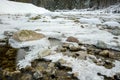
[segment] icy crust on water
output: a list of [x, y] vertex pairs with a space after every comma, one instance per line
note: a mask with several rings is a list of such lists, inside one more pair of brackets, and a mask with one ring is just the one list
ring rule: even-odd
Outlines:
[[115, 73], [119, 72], [120, 66], [120, 62], [119, 61], [115, 61], [114, 63], [115, 65], [116, 66], [111, 69], [107, 69], [102, 66], [98, 66], [94, 63], [88, 58], [86, 59], [88, 60], [81, 60], [76, 58], [65, 56], [61, 53], [57, 53], [57, 54], [44, 57], [45, 59], [49, 59], [53, 61], [54, 62], [56, 62], [60, 59], [62, 59], [66, 61], [65, 65], [64, 63], [63, 65], [67, 66], [72, 67], [72, 72], [68, 72], [71, 73], [78, 73], [78, 76], [77, 77], [81, 80], [103, 80], [105, 79], [101, 76], [98, 76], [97, 73], [100, 73], [109, 77], [115, 75]]
[[19, 68], [25, 68], [27, 66], [31, 66], [31, 61], [32, 61], [39, 58], [40, 53], [42, 53], [42, 51], [46, 50], [44, 49], [49, 49], [47, 48], [51, 45], [50, 44], [47, 38], [43, 38], [43, 39], [31, 41], [22, 42], [18, 42], [12, 39], [9, 40], [11, 46], [15, 48], [23, 48], [21, 47], [25, 48], [23, 47], [29, 47], [29, 51], [26, 52], [27, 54], [24, 59], [20, 60], [17, 65], [18, 65]]

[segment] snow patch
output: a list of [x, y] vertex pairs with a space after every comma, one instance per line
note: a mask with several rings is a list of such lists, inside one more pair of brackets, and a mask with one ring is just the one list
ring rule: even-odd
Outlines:
[[109, 28], [113, 28], [117, 26], [118, 27], [120, 27], [120, 24], [118, 22], [112, 21], [106, 21], [108, 22], [104, 22], [103, 25], [107, 25]]
[[93, 24], [101, 24], [101, 21], [97, 18], [92, 18], [88, 19], [86, 18], [82, 18], [81, 17], [80, 22], [84, 23]]
[[51, 12], [41, 7], [38, 7], [32, 4], [27, 3], [23, 3], [10, 1], [8, 1], [4, 0], [0, 2], [0, 14], [27, 14], [31, 13], [36, 14], [41, 14]]

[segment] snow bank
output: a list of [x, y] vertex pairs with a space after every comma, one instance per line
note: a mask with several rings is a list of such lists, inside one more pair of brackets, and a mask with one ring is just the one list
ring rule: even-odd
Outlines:
[[92, 18], [88, 19], [86, 18], [82, 18], [81, 17], [80, 22], [84, 23], [93, 24], [101, 24], [101, 21], [97, 18]]
[[43, 51], [47, 49], [49, 49], [47, 48], [51, 45], [50, 44], [47, 38], [43, 38], [43, 39], [31, 41], [22, 42], [18, 42], [12, 39], [9, 40], [10, 45], [13, 47], [18, 48], [25, 47], [29, 47], [29, 51], [25, 53], [27, 53], [27, 54], [24, 59], [23, 59], [17, 62], [19, 63], [17, 64], [19, 68], [25, 68], [27, 66], [31, 66], [31, 61], [32, 61], [39, 58], [39, 56], [42, 52]]
[[0, 2], [0, 14], [28, 14], [32, 13], [37, 14], [41, 14], [49, 12], [51, 12], [43, 8], [32, 5], [33, 4], [25, 3], [16, 2], [4, 0]]
[[112, 28], [118, 26], [116, 27], [120, 27], [120, 24], [118, 22], [112, 21], [106, 21], [108, 22], [104, 22], [103, 25], [107, 25], [107, 26]]

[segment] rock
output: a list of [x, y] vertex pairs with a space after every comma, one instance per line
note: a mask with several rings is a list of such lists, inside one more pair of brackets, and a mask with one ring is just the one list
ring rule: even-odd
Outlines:
[[15, 32], [13, 35], [13, 39], [15, 39], [17, 41], [21, 42], [25, 41], [29, 41], [41, 39], [45, 37], [46, 36], [40, 33], [37, 33], [31, 30], [20, 30], [22, 31]]
[[98, 41], [96, 45], [95, 44], [96, 47], [104, 49], [107, 48], [107, 44], [102, 41]]
[[111, 33], [116, 36], [119, 36], [120, 34], [120, 29], [113, 29], [109, 31]]
[[43, 74], [39, 71], [38, 71], [34, 73], [33, 76], [34, 79], [39, 79], [43, 78]]
[[64, 48], [69, 48], [69, 43], [63, 43], [62, 46]]
[[70, 52], [71, 51], [79, 51], [81, 49], [79, 45], [77, 43], [73, 43], [69, 45]]
[[96, 57], [93, 55], [89, 55], [88, 58], [90, 59], [95, 63], [97, 63], [98, 62]]
[[114, 76], [114, 79], [116, 80], [120, 80], [120, 73], [116, 73]]
[[66, 41], [70, 42], [74, 42], [79, 43], [79, 40], [76, 38], [71, 36], [69, 37], [68, 37]]
[[114, 53], [107, 50], [104, 50], [100, 52], [99, 55], [106, 57], [113, 58], [115, 57], [115, 54]]
[[67, 62], [65, 60], [61, 59], [60, 59], [57, 61], [61, 63], [59, 64], [65, 64]]
[[4, 35], [10, 37], [15, 33], [11, 31], [4, 31]]
[[120, 39], [116, 36], [114, 37], [112, 38], [114, 39]]
[[116, 29], [117, 28], [118, 29], [120, 25], [118, 22], [112, 21], [106, 21], [108, 22], [104, 22], [103, 25], [106, 25], [106, 28], [109, 29]]
[[[20, 79], [21, 80], [32, 80], [32, 75], [28, 74], [23, 74], [23, 75]], [[18, 80], [19, 80], [19, 79], [18, 79]]]
[[52, 63], [48, 64], [48, 67], [54, 67], [55, 65], [55, 63]]
[[107, 60], [105, 61], [103, 66], [108, 69], [110, 69], [114, 67], [115, 67], [115, 63], [114, 65], [111, 61]]
[[115, 53], [111, 52], [109, 52], [109, 56], [108, 54], [109, 58], [115, 58]]
[[80, 51], [76, 53], [75, 52], [76, 57], [80, 59], [84, 59], [85, 60], [88, 55], [86, 51]]
[[74, 74], [73, 72], [73, 77], [78, 77], [79, 76], [79, 72], [75, 72]]
[[41, 52], [38, 53], [40, 54], [38, 54], [40, 59], [41, 58], [42, 58], [51, 54], [51, 50], [47, 49]]
[[106, 57], [108, 57], [109, 53], [109, 51], [108, 50], [104, 50], [100, 52], [99, 55]]

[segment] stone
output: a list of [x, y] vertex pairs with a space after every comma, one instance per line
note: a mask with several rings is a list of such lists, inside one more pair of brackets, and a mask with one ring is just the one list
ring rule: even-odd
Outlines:
[[20, 30], [22, 31], [15, 32], [13, 35], [13, 39], [20, 42], [29, 41], [41, 39], [45, 37], [46, 36], [40, 33], [36, 33], [35, 31], [29, 30]]
[[77, 58], [81, 59], [85, 60], [88, 55], [86, 51], [80, 51], [75, 53], [76, 57], [79, 57]]
[[42, 58], [51, 54], [51, 50], [49, 49], [47, 49], [41, 52], [38, 53], [40, 54], [38, 54], [40, 59], [41, 58]]
[[102, 41], [98, 41], [96, 44], [96, 48], [97, 47], [104, 49], [107, 48], [107, 44]]
[[103, 66], [108, 69], [110, 69], [114, 67], [115, 67], [115, 63], [114, 65], [111, 61], [107, 60], [105, 61]]
[[79, 72], [77, 72], [73, 73], [74, 78], [75, 77], [78, 77], [79, 76]]
[[71, 51], [79, 51], [81, 49], [79, 45], [77, 43], [73, 43], [69, 45], [70, 52]]
[[99, 55], [106, 57], [110, 56], [109, 55], [109, 51], [108, 50], [104, 50], [100, 52]]
[[63, 43], [62, 46], [64, 48], [69, 48], [69, 43]]
[[116, 80], [120, 80], [120, 73], [116, 73], [114, 76], [114, 79]]
[[40, 79], [44, 76], [43, 75], [40, 71], [36, 71], [33, 75], [33, 78], [36, 79]]
[[10, 37], [15, 33], [11, 31], [4, 31], [4, 35]]
[[[23, 75], [20, 79], [21, 80], [32, 80], [32, 75], [28, 74], [23, 74]], [[18, 79], [18, 80], [19, 80], [19, 79]]]
[[109, 58], [115, 58], [115, 53], [111, 52], [109, 52], [109, 56], [108, 54]]
[[48, 64], [48, 67], [54, 67], [55, 65], [55, 63], [52, 63]]
[[66, 52], [68, 50], [65, 48], [61, 47], [57, 50], [59, 51], [60, 49], [60, 52]]
[[70, 42], [74, 42], [79, 43], [79, 40], [76, 38], [71, 36], [69, 37], [68, 37], [66, 41]]
[[67, 62], [65, 60], [61, 59], [60, 59], [57, 61], [61, 63], [59, 64], [65, 64]]

